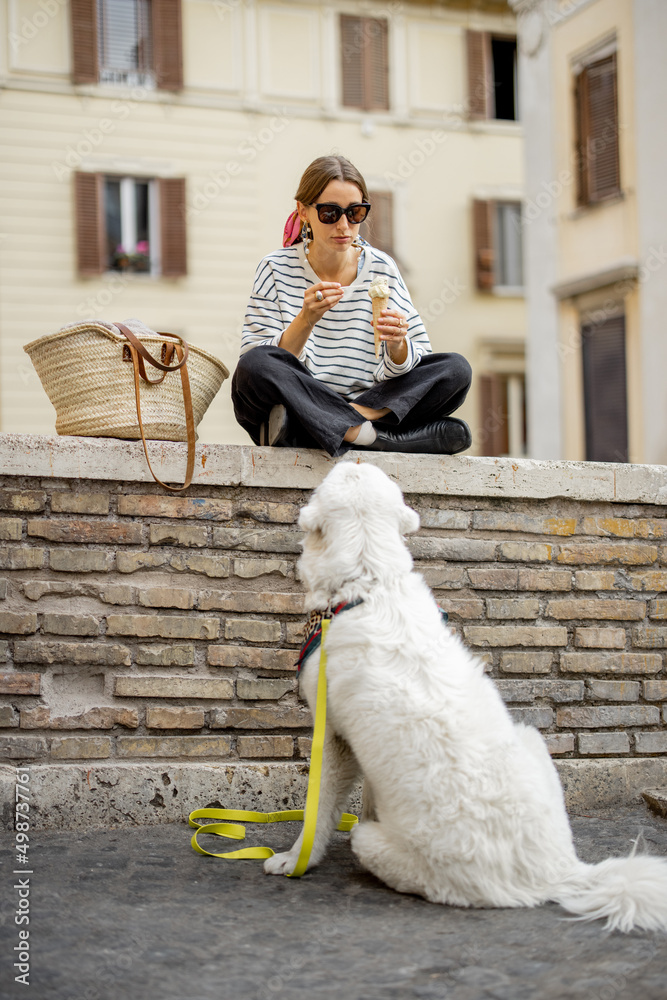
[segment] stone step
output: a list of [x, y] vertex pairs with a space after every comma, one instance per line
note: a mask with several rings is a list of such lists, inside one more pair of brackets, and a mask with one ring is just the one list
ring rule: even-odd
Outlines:
[[647, 789], [642, 792], [642, 796], [651, 810], [657, 814], [667, 818], [667, 787], [655, 789]]

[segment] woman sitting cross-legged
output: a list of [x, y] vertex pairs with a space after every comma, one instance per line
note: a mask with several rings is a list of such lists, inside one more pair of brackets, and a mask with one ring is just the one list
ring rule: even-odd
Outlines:
[[[359, 227], [371, 209], [366, 185], [359, 171], [342, 156], [318, 157], [304, 172], [296, 195], [297, 209], [287, 220], [283, 248], [266, 256], [259, 264], [246, 315], [239, 362], [233, 378], [232, 395], [236, 418], [256, 444], [323, 449], [334, 457], [353, 447], [393, 452], [457, 453], [471, 446], [471, 434], [466, 422], [450, 415], [463, 403], [471, 382], [471, 368], [459, 353], [433, 354], [426, 330], [393, 259], [359, 237]], [[377, 325], [380, 336], [379, 358], [376, 353], [373, 323], [373, 304], [368, 291], [374, 279], [384, 279], [389, 291], [388, 307], [382, 310]]]

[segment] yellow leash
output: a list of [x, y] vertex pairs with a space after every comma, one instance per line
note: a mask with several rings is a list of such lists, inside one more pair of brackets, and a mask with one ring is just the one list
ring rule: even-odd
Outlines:
[[[326, 697], [327, 691], [325, 638], [331, 620], [324, 618], [321, 623], [322, 631], [315, 718], [306, 804], [305, 810], [286, 810], [267, 813], [232, 809], [197, 809], [189, 815], [189, 825], [196, 829], [190, 841], [193, 849], [200, 854], [227, 859], [267, 859], [275, 853], [271, 848], [263, 846], [251, 847], [224, 853], [215, 853], [204, 850], [197, 841], [198, 834], [207, 833], [242, 841], [245, 837], [245, 826], [226, 822], [204, 823], [196, 822], [204, 817], [217, 820], [244, 820], [248, 822], [267, 823], [304, 820], [302, 845], [297, 863], [290, 877], [300, 877], [306, 871], [314, 840], [318, 812], [326, 718]], [[358, 822], [358, 817], [344, 812], [337, 830], [348, 831]]]

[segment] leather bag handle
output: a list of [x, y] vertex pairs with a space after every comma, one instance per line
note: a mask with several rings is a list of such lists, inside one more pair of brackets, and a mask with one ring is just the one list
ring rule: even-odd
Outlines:
[[[171, 338], [179, 343], [183, 349], [183, 357], [177, 365], [172, 366], [166, 365], [154, 358], [137, 337], [126, 325], [116, 321], [114, 324], [134, 347], [138, 353], [138, 361], [141, 378], [148, 384], [161, 384], [167, 372], [179, 370], [186, 363], [189, 352], [189, 348], [187, 344], [179, 335], [159, 331], [158, 336]], [[148, 361], [151, 365], [164, 373], [159, 379], [151, 380], [147, 377], [144, 360]], [[168, 361], [173, 354], [174, 344], [167, 345], [172, 348], [172, 352], [167, 356]]]
[[[128, 340], [133, 364], [137, 416], [145, 455], [150, 472], [156, 482], [170, 492], [181, 492], [190, 486], [194, 470], [195, 456], [195, 427], [189, 378], [186, 362], [189, 351], [187, 343], [177, 335], [160, 332], [159, 336], [173, 337], [177, 342], [173, 346], [179, 360], [178, 365], [168, 366], [156, 361], [127, 326], [116, 322], [115, 324]], [[159, 479], [154, 472], [150, 462], [141, 414], [140, 393], [140, 377], [148, 384], [160, 384], [166, 376], [167, 372], [180, 370], [186, 422], [187, 444], [187, 464], [184, 485], [179, 487], [170, 486]], [[163, 371], [162, 376], [156, 380], [148, 379], [145, 372], [144, 358], [155, 367]]]

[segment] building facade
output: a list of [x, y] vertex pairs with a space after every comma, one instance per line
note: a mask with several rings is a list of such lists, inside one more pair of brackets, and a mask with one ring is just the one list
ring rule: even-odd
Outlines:
[[[523, 141], [519, 120], [515, 17], [506, 2], [366, 3], [363, 8], [345, 1], [276, 3], [268, 0], [10, 0], [0, 8], [3, 30], [0, 105], [3, 232], [0, 236], [0, 431], [53, 433], [54, 412], [22, 347], [31, 340], [80, 319], [138, 317], [156, 329], [175, 332], [219, 357], [231, 371], [236, 363], [245, 306], [259, 258], [279, 246], [301, 172], [318, 155], [337, 151], [352, 160], [367, 178], [373, 202], [368, 239], [396, 256], [436, 351], [459, 351], [470, 359], [476, 378], [461, 413], [472, 426], [477, 454], [523, 454], [525, 437], [523, 260], [522, 255]], [[200, 426], [200, 438], [210, 442], [247, 443], [247, 436], [234, 422], [227, 381]]]
[[526, 133], [526, 197], [523, 226], [527, 271], [527, 368], [530, 387], [528, 419], [529, 454], [534, 457], [667, 464], [667, 400], [662, 375], [667, 368], [667, 339], [663, 330], [667, 306], [667, 208], [662, 167], [667, 153], [665, 114], [667, 71], [660, 44], [667, 35], [667, 6], [659, 0], [511, 0], [519, 22], [521, 99]]

